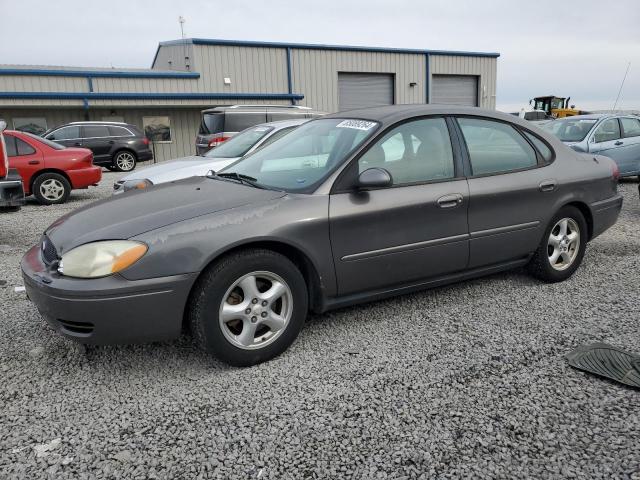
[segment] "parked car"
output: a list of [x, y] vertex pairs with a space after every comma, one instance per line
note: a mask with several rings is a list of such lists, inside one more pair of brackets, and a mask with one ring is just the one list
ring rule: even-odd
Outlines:
[[257, 150], [269, 144], [285, 135], [300, 125], [308, 121], [308, 119], [295, 119], [267, 123], [248, 128], [223, 144], [210, 150], [203, 155], [186, 157], [152, 166], [128, 175], [115, 182], [113, 186], [113, 194], [119, 194], [132, 189], [144, 189], [151, 186], [194, 176], [204, 176], [211, 170], [216, 171]]
[[528, 265], [530, 273], [547, 282], [564, 281], [576, 271], [584, 256], [586, 244], [616, 222], [623, 200], [617, 192], [617, 167], [608, 157], [578, 154], [528, 122], [503, 113], [466, 107], [417, 105], [395, 105], [339, 113], [308, 122], [282, 138], [209, 177], [195, 177], [112, 198], [73, 212], [53, 223], [21, 262], [27, 294], [47, 321], [63, 335], [85, 343], [101, 344], [172, 339], [188, 324], [198, 345], [231, 365], [246, 366], [267, 360], [283, 352], [296, 339], [309, 310], [319, 312]]
[[17, 170], [22, 178], [23, 189], [26, 195], [34, 195], [38, 202], [44, 205], [66, 203], [72, 189], [85, 189], [100, 182], [102, 174], [101, 168], [93, 165], [93, 155], [90, 150], [83, 148], [68, 148], [57, 143], [26, 132], [16, 131], [5, 131], [5, 140], [10, 167]]
[[268, 122], [295, 119], [310, 119], [323, 115], [323, 113], [314, 111], [308, 107], [293, 105], [234, 105], [230, 106], [219, 106], [202, 111], [201, 125], [196, 140], [196, 151], [200, 156], [232, 137], [237, 133], [249, 127]]
[[90, 149], [94, 155], [94, 164], [102, 166], [114, 171], [129, 172], [135, 169], [137, 163], [153, 159], [153, 154], [149, 146], [149, 140], [141, 130], [134, 125], [118, 122], [108, 122], [88, 121], [86, 122], [75, 122], [57, 127], [45, 133], [44, 138], [69, 147], [81, 147]]
[[606, 114], [592, 114], [569, 117], [552, 121], [541, 127], [554, 134], [567, 145], [578, 152], [593, 153], [607, 156], [613, 159], [618, 165], [621, 177], [640, 175], [640, 117], [632, 115]]
[[24, 192], [22, 184], [22, 180], [17, 170], [10, 168], [6, 145], [3, 133], [6, 128], [6, 123], [0, 120], [0, 209], [16, 209], [24, 204]]

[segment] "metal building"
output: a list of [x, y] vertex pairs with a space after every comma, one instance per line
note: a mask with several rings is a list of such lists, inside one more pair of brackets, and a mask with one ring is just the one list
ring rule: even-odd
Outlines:
[[123, 121], [143, 127], [154, 121], [170, 123], [170, 140], [156, 143], [156, 156], [159, 161], [191, 154], [195, 152], [194, 139], [199, 127], [201, 110], [216, 105], [243, 104], [298, 104], [329, 112], [374, 105], [416, 103], [446, 103], [495, 108], [497, 53], [490, 53], [245, 41], [195, 39], [160, 42], [150, 69], [83, 68], [11, 65], [0, 65], [0, 117], [6, 120], [9, 127], [37, 131], [64, 123], [85, 119]]

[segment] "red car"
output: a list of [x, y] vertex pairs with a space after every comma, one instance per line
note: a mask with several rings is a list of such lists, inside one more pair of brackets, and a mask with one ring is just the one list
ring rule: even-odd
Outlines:
[[10, 168], [17, 170], [22, 178], [25, 195], [34, 195], [39, 203], [47, 205], [64, 203], [68, 198], [72, 189], [82, 189], [97, 185], [101, 179], [102, 173], [101, 168], [93, 165], [93, 155], [90, 149], [78, 148], [69, 148], [26, 132], [5, 130], [4, 136]]

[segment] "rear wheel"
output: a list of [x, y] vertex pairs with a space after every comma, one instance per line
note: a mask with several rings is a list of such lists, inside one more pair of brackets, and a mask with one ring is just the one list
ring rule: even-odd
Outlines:
[[37, 176], [33, 183], [32, 193], [38, 201], [38, 202], [44, 205], [61, 204], [66, 202], [71, 192], [71, 186], [68, 180], [60, 174], [51, 172], [47, 172]]
[[124, 172], [129, 172], [134, 170], [136, 165], [137, 159], [134, 153], [124, 150], [116, 153], [113, 160], [113, 165], [117, 171]]
[[559, 282], [567, 279], [577, 270], [584, 256], [588, 234], [586, 222], [582, 213], [576, 207], [568, 206], [562, 208], [552, 219], [539, 246], [534, 255], [529, 265], [529, 270], [536, 277], [547, 282]]
[[251, 366], [268, 360], [285, 351], [299, 334], [307, 314], [308, 302], [306, 283], [298, 268], [285, 256], [269, 250], [257, 249], [233, 254], [224, 258], [205, 271], [194, 288], [188, 311], [189, 322], [195, 341], [199, 346], [219, 359], [233, 366]]

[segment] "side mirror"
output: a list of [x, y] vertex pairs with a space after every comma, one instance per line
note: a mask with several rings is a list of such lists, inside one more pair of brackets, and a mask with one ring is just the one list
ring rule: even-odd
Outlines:
[[386, 187], [391, 186], [393, 182], [391, 175], [388, 171], [382, 168], [369, 168], [361, 173], [358, 178], [357, 186], [362, 189]]

